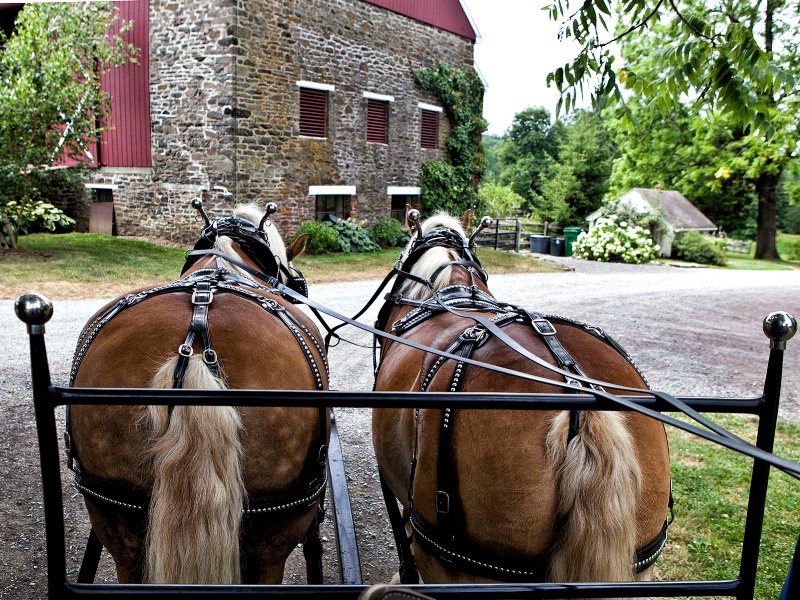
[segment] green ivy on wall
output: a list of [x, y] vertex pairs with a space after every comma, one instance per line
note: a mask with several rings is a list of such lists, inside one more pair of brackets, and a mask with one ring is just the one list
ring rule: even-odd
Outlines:
[[436, 161], [424, 163], [420, 171], [421, 200], [428, 211], [444, 210], [458, 215], [470, 207], [480, 209], [480, 199], [478, 195], [478, 186], [483, 176], [485, 165], [481, 136], [488, 126], [482, 115], [484, 86], [477, 74], [471, 69], [455, 69], [444, 63], [438, 63], [435, 67], [415, 69], [412, 73], [416, 84], [421, 88], [436, 94], [440, 99], [453, 129], [446, 143], [448, 162]]

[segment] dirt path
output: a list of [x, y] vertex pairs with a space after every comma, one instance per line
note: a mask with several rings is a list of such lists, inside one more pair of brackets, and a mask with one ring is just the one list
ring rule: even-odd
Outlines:
[[[607, 330], [629, 351], [654, 388], [680, 395], [750, 396], [760, 394], [769, 345], [761, 330], [762, 317], [775, 310], [786, 310], [800, 317], [800, 271], [756, 272], [713, 270], [690, 270], [662, 267], [643, 269], [623, 269], [604, 272], [495, 276], [488, 283], [496, 296], [534, 310], [583, 320]], [[12, 302], [0, 301], [0, 331], [4, 332], [0, 353], [0, 409], [4, 418], [4, 434], [0, 440], [0, 473], [4, 488], [0, 504], [0, 598], [29, 599], [45, 597], [44, 531], [35, 432], [30, 396], [27, 342], [23, 326], [13, 314]], [[397, 570], [395, 553], [378, 488], [370, 437], [369, 410], [337, 409], [366, 583], [386, 581]], [[104, 301], [56, 301], [54, 317], [47, 327], [47, 344], [54, 383], [65, 385], [73, 346], [83, 323]], [[370, 351], [344, 343], [331, 351], [332, 389], [371, 390]], [[374, 290], [375, 282], [318, 286], [311, 289], [313, 298], [345, 314], [354, 314]], [[75, 578], [88, 526], [80, 497], [66, 484], [65, 491], [69, 575]], [[786, 358], [781, 417], [800, 423], [800, 337], [790, 343]], [[334, 540], [328, 519], [326, 550], [326, 581], [336, 582]], [[285, 581], [304, 582], [302, 559], [293, 559]], [[351, 342], [369, 345], [369, 335], [346, 328], [344, 335]], [[113, 570], [106, 556], [99, 580], [113, 581]], [[361, 319], [372, 324], [377, 307]]]

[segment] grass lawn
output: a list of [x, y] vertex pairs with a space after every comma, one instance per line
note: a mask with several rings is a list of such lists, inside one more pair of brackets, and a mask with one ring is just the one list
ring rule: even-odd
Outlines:
[[[669, 544], [657, 564], [657, 578], [665, 580], [694, 579], [731, 579], [737, 577], [743, 536], [752, 460], [673, 428], [668, 428], [675, 503], [675, 520], [669, 530]], [[800, 486], [797, 481], [772, 468], [762, 535], [755, 599], [770, 600], [777, 598], [786, 575], [800, 530]], [[775, 454], [800, 462], [800, 426], [780, 421], [776, 435]], [[756, 437], [757, 422], [755, 418], [732, 415], [711, 415], [714, 421], [753, 443]]]
[[726, 254], [727, 260], [726, 268], [737, 270], [788, 270], [800, 268], [800, 235], [778, 233], [776, 243], [781, 260], [754, 260], [755, 243], [749, 255], [730, 252]]
[[[175, 280], [184, 262], [185, 248], [172, 248], [129, 239], [93, 234], [70, 233], [66, 234], [34, 234], [20, 237], [20, 252], [0, 255], [0, 298], [13, 299], [28, 291], [37, 291], [53, 299], [68, 299], [113, 297], [139, 287]], [[399, 256], [399, 248], [372, 253], [301, 256], [294, 263], [304, 273], [310, 284], [379, 279], [389, 272]], [[481, 249], [480, 256], [486, 269], [492, 273], [550, 272], [559, 269], [554, 264], [525, 256]]]

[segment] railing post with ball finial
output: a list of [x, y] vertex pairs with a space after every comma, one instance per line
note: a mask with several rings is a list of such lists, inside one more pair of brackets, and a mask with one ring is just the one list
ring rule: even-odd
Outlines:
[[35, 293], [25, 293], [15, 300], [15, 311], [19, 319], [27, 325], [30, 347], [33, 398], [40, 454], [48, 568], [48, 594], [50, 598], [60, 597], [66, 579], [64, 519], [58, 442], [54, 410], [55, 406], [44, 337], [45, 325], [53, 315], [53, 304], [48, 298]]
[[[788, 313], [780, 311], [769, 314], [763, 321], [763, 331], [770, 340], [770, 352], [760, 411], [756, 446], [768, 452], [773, 451], [780, 396], [784, 350], [789, 339], [793, 337], [797, 331], [797, 320]], [[762, 532], [770, 468], [769, 464], [760, 459], [754, 459], [743, 542], [742, 558], [740, 568], [740, 585], [738, 598], [753, 598], [755, 586], [760, 541]]]

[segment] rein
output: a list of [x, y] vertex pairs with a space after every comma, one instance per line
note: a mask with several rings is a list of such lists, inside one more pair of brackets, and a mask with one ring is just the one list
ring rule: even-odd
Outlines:
[[[306, 297], [301, 296], [297, 292], [245, 265], [255, 276], [271, 285], [275, 284], [275, 289], [282, 294], [291, 297], [312, 309], [377, 336], [432, 354], [496, 372], [524, 379], [590, 395], [597, 399], [603, 399], [629, 410], [640, 413], [672, 426], [750, 457], [764, 461], [795, 478], [800, 479], [800, 464], [765, 451], [721, 428], [692, 409], [683, 402], [667, 393], [647, 389], [646, 394], [669, 404], [678, 412], [683, 412], [690, 416], [700, 424], [712, 430], [711, 432], [640, 405], [625, 398], [591, 387], [580, 387], [576, 385], [530, 374], [456, 355], [411, 341], [357, 321]], [[567, 373], [563, 373], [582, 383], [594, 384], [642, 394], [643, 390], [621, 386]], [[561, 370], [548, 363], [544, 363], [549, 370], [559, 373]], [[719, 433], [714, 430], [720, 430], [725, 433]]]

